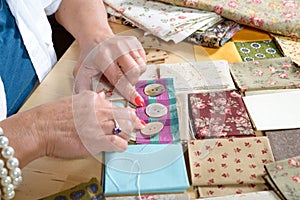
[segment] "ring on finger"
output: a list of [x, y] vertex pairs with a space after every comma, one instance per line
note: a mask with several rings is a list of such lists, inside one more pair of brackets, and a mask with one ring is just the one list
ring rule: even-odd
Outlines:
[[117, 121], [117, 120], [114, 119], [115, 127], [113, 129], [113, 133], [117, 135], [119, 135], [122, 131], [122, 130], [119, 125]]

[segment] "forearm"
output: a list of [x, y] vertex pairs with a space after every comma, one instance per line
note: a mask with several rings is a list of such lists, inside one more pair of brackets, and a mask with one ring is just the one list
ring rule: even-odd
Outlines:
[[85, 48], [89, 48], [114, 35], [108, 23], [107, 18], [107, 14], [102, 0], [63, 0], [58, 10], [55, 15], [58, 22], [66, 28], [75, 38], [79, 44], [81, 51], [89, 51], [90, 49]]
[[9, 146], [13, 147], [15, 151], [14, 156], [19, 159], [20, 164], [20, 168], [25, 167], [28, 163], [45, 154], [42, 137], [34, 137], [36, 129], [35, 127], [36, 125], [34, 122], [38, 119], [34, 113], [29, 113], [25, 112], [23, 113], [19, 113], [12, 116], [0, 122], [0, 127], [4, 130], [4, 134], [9, 140]]

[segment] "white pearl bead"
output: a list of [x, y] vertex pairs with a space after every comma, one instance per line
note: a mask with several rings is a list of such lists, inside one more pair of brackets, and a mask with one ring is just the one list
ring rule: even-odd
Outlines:
[[0, 135], [0, 147], [2, 148], [7, 146], [9, 141], [7, 137], [2, 135], [1, 137]]
[[7, 176], [1, 179], [1, 185], [4, 186], [8, 186], [12, 181], [12, 180], [10, 176]]
[[13, 184], [15, 187], [16, 189], [22, 181], [23, 180], [21, 176], [18, 177], [13, 179]]
[[8, 184], [7, 186], [3, 187], [3, 192], [7, 194], [8, 193], [12, 193], [10, 192], [14, 191], [14, 185], [12, 184]]
[[19, 166], [19, 162], [17, 158], [13, 157], [11, 158], [9, 158], [6, 163], [7, 168], [11, 169], [15, 168]]
[[0, 135], [3, 135], [4, 132], [2, 128], [0, 126]]
[[11, 192], [3, 195], [3, 198], [6, 200], [8, 200], [13, 199], [15, 196], [15, 192], [13, 191]]
[[4, 166], [4, 162], [1, 158], [0, 160], [0, 168], [1, 170]]
[[14, 149], [12, 147], [8, 146], [7, 146], [3, 148], [1, 153], [3, 157], [7, 159], [13, 156], [14, 154]]
[[16, 177], [21, 176], [22, 172], [21, 174], [21, 169], [17, 167], [13, 169], [12, 169], [9, 174], [11, 174], [9, 175], [13, 178], [18, 178]]
[[8, 170], [6, 168], [2, 168], [1, 170], [0, 168], [0, 178], [3, 178], [7, 176], [8, 174]]

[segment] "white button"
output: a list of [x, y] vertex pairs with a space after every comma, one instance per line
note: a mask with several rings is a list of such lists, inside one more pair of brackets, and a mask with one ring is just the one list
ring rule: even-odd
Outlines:
[[153, 135], [158, 133], [162, 130], [164, 126], [163, 123], [159, 122], [152, 122], [148, 123], [142, 130], [141, 128], [141, 133], [145, 135], [149, 135], [147, 136]]
[[145, 87], [144, 91], [146, 95], [151, 96], [157, 96], [163, 93], [165, 90], [164, 86], [162, 84], [158, 84], [154, 83], [156, 84], [150, 84]]
[[163, 116], [167, 114], [168, 110], [167, 111], [167, 107], [162, 104], [158, 103], [151, 103], [153, 104], [149, 104], [146, 108], [146, 114], [150, 117], [158, 118]]

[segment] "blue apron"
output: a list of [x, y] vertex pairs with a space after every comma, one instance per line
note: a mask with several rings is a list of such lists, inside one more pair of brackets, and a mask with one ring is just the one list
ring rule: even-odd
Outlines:
[[5, 0], [0, 0], [0, 75], [3, 82], [6, 94], [7, 106], [7, 117], [17, 112], [22, 105], [33, 89], [38, 79], [27, 51], [25, 47], [20, 33], [17, 26], [14, 18]]

